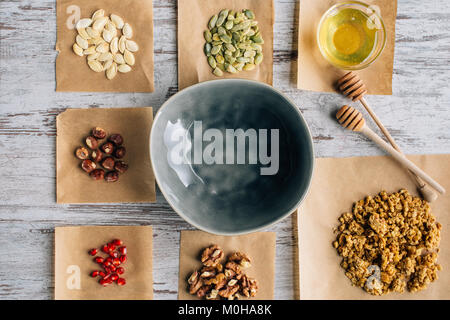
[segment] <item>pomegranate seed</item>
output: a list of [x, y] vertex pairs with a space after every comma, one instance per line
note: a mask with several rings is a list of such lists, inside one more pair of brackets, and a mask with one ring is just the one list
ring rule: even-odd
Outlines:
[[117, 270], [116, 266], [112, 265], [110, 267], [109, 265], [109, 270], [112, 272], [116, 272], [116, 268]]
[[108, 257], [104, 260], [109, 262], [112, 263], [113, 262], [113, 258], [112, 257]]
[[112, 265], [119, 266], [121, 263], [119, 258], [114, 258], [112, 263], [114, 264]]
[[118, 267], [116, 271], [117, 273], [121, 275], [122, 274], [123, 274], [125, 270], [124, 269], [123, 267]]
[[105, 272], [101, 271], [99, 271], [98, 275], [102, 277], [102, 278], [106, 276]]
[[108, 267], [112, 265], [110, 261], [104, 261], [103, 264], [104, 267]]
[[102, 264], [104, 262], [104, 258], [100, 257], [96, 257], [95, 259], [94, 257], [94, 261], [99, 264]]
[[109, 251], [109, 252], [113, 251], [117, 248], [116, 247], [113, 243], [108, 243], [108, 246], [107, 244]]
[[117, 258], [119, 255], [119, 253], [115, 251], [111, 252], [110, 251], [110, 256], [114, 258]]
[[91, 277], [95, 277], [94, 278], [98, 276], [99, 275], [99, 271], [94, 271], [91, 273]]
[[125, 263], [127, 259], [127, 256], [125, 255], [123, 255], [119, 257], [119, 259], [121, 263]]
[[91, 256], [95, 256], [98, 252], [98, 250], [94, 248], [95, 249], [91, 249], [89, 252], [89, 253]]
[[112, 283], [113, 282], [109, 280], [111, 279], [107, 279], [103, 278], [99, 280], [99, 283], [104, 286], [106, 286]]
[[105, 271], [106, 275], [112, 274], [111, 273], [111, 271], [109, 267], [105, 267]]
[[106, 253], [109, 253], [109, 249], [108, 245], [104, 245], [102, 248], [102, 251]]
[[120, 277], [116, 274], [112, 274], [111, 276], [111, 280], [114, 281], [118, 280], [119, 278]]
[[127, 254], [127, 250], [126, 246], [122, 246], [124, 247], [121, 247], [118, 249], [119, 251], [122, 255], [126, 255]]
[[121, 246], [123, 243], [123, 241], [119, 239], [114, 239], [112, 243], [117, 246]]
[[122, 286], [126, 284], [126, 280], [124, 278], [120, 278], [118, 279], [117, 280], [117, 285]]

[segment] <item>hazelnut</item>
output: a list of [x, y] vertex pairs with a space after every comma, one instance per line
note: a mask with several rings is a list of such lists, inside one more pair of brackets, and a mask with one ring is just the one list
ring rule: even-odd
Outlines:
[[84, 160], [89, 158], [89, 152], [86, 148], [82, 147], [80, 147], [76, 149], [76, 153], [75, 153], [77, 158], [81, 160]]
[[112, 142], [117, 146], [118, 146], [122, 145], [124, 141], [122, 136], [119, 134], [112, 134], [109, 138], [108, 140]]
[[101, 148], [103, 151], [105, 153], [109, 155], [113, 153], [114, 149], [114, 145], [110, 142], [106, 142], [108, 143], [103, 144]]
[[99, 139], [103, 139], [106, 138], [106, 131], [102, 128], [100, 127], [96, 127], [92, 129], [92, 134], [95, 138]]
[[113, 170], [114, 169], [115, 163], [114, 159], [112, 157], [108, 157], [103, 160], [102, 165], [105, 169], [109, 170]]
[[100, 162], [101, 161], [103, 157], [103, 153], [100, 150], [96, 149], [98, 150], [94, 150], [91, 155], [91, 159], [96, 162]]
[[96, 169], [94, 170], [89, 174], [92, 179], [95, 180], [100, 180], [104, 179], [104, 174], [105, 176], [104, 170], [100, 169]]
[[106, 182], [114, 182], [118, 181], [119, 177], [119, 173], [115, 171], [111, 171], [106, 174], [104, 178]]
[[81, 165], [82, 169], [88, 173], [92, 172], [98, 166], [93, 161], [86, 159], [88, 160], [84, 160]]
[[126, 148], [124, 147], [118, 147], [115, 151], [114, 155], [115, 155], [116, 158], [121, 159], [125, 156], [126, 152]]
[[114, 166], [115, 170], [122, 174], [126, 172], [128, 168], [128, 166], [125, 162], [121, 161], [117, 161]]
[[97, 149], [98, 145], [98, 143], [97, 139], [93, 136], [88, 136], [90, 137], [87, 137], [85, 141], [87, 146], [91, 149], [93, 150]]

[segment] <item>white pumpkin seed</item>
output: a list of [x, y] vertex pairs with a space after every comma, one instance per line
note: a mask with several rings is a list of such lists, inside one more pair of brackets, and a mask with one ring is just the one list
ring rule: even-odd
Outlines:
[[109, 47], [108, 43], [104, 42], [97, 45], [96, 50], [97, 52], [101, 53], [105, 53], [109, 51]]
[[111, 20], [115, 25], [118, 29], [122, 29], [124, 26], [124, 21], [120, 16], [113, 14], [111, 14], [110, 18]]
[[139, 50], [139, 46], [138, 45], [135, 41], [129, 40], [127, 40], [126, 43], [126, 49], [130, 51], [131, 52], [137, 52]]
[[77, 29], [81, 28], [85, 28], [89, 27], [92, 23], [92, 19], [88, 18], [84, 18], [86, 19], [81, 19], [77, 22], [76, 27]]
[[103, 30], [105, 26], [109, 19], [107, 18], [109, 17], [101, 17], [97, 19], [94, 22], [92, 27], [99, 32]]
[[84, 55], [90, 55], [96, 53], [96, 47], [94, 46], [89, 46], [91, 47], [87, 47], [89, 48], [83, 51]]
[[108, 60], [104, 62], [103, 66], [104, 70], [108, 70], [112, 65], [114, 63], [112, 59], [110, 60]]
[[79, 35], [85, 39], [87, 40], [91, 39], [91, 38], [88, 33], [87, 33], [85, 28], [78, 28], [77, 30]]
[[118, 53], [114, 55], [114, 61], [118, 64], [125, 64], [125, 60], [123, 55], [119, 53]]
[[88, 43], [91, 45], [96, 45], [96, 46], [102, 43], [104, 43], [104, 42], [103, 38], [99, 37], [100, 38], [92, 38], [88, 40]]
[[113, 56], [110, 52], [106, 52], [99, 55], [101, 56], [98, 57], [98, 61], [103, 62], [110, 60], [114, 59], [113, 58]]
[[92, 16], [92, 20], [96, 20], [96, 19], [104, 17], [105, 13], [106, 12], [102, 9], [98, 9], [100, 10], [95, 11], [93, 15]]
[[113, 55], [115, 55], [118, 51], [118, 39], [119, 38], [115, 37], [111, 40], [110, 46], [110, 50]]
[[117, 74], [117, 65], [116, 63], [112, 63], [112, 65], [107, 69], [106, 73], [106, 77], [110, 80], [114, 79], [114, 78]]
[[135, 62], [135, 58], [133, 54], [129, 50], [125, 50], [124, 55], [124, 59], [127, 64], [131, 66], [134, 66]]
[[125, 53], [124, 52], [126, 48], [126, 38], [127, 37], [123, 36], [119, 39], [118, 47], [119, 45], [119, 50], [121, 53]]
[[95, 53], [88, 55], [87, 59], [88, 61], [95, 60], [100, 56], [100, 53], [99, 52], [95, 52]]
[[122, 64], [118, 66], [118, 71], [122, 73], [127, 73], [131, 71], [132, 69], [131, 67], [126, 64]]
[[90, 37], [91, 38], [96, 38], [100, 37], [100, 35], [99, 31], [96, 30], [91, 27], [89, 27], [85, 29], [87, 33]]
[[113, 38], [113, 33], [109, 32], [108, 30], [104, 29], [102, 35], [103, 39], [107, 42], [110, 43]]
[[123, 27], [122, 32], [125, 37], [129, 39], [132, 38], [133, 34], [133, 30], [131, 26], [127, 23], [125, 23]]
[[91, 60], [87, 62], [89, 66], [94, 72], [101, 72], [103, 71], [103, 67], [101, 63], [99, 61], [95, 60]]
[[82, 37], [79, 35], [77, 35], [76, 38], [76, 43], [83, 49], [87, 49], [89, 45], [87, 40]]
[[73, 46], [73, 50], [76, 55], [77, 53], [77, 55], [82, 57], [83, 55], [83, 49], [76, 43], [74, 43]]

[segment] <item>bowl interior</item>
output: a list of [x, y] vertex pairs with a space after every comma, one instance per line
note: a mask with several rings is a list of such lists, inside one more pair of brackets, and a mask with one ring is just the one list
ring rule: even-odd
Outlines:
[[[151, 135], [151, 152], [152, 164], [159, 187], [175, 211], [187, 221], [200, 229], [217, 234], [238, 234], [256, 231], [289, 215], [297, 206], [308, 190], [313, 168], [313, 150], [311, 137], [305, 121], [296, 107], [282, 95], [269, 86], [251, 81], [234, 79], [205, 82], [184, 90], [169, 99], [161, 108], [155, 118]], [[245, 144], [239, 143], [238, 139], [229, 133], [237, 133], [239, 128], [243, 130], [239, 133], [248, 133]]]

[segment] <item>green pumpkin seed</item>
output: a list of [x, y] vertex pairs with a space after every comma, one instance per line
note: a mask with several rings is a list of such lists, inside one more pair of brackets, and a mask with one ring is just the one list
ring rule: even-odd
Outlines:
[[246, 63], [250, 61], [250, 59], [245, 57], [239, 57], [235, 60], [240, 63]]
[[226, 67], [226, 71], [230, 72], [231, 73], [237, 73], [238, 71], [230, 64]]
[[236, 48], [231, 44], [227, 44], [229, 43], [225, 44], [225, 48], [229, 51], [231, 52], [235, 52], [236, 50]]
[[217, 63], [214, 57], [213, 56], [209, 56], [208, 58], [208, 62], [211, 67], [211, 68], [215, 69], [217, 65]]
[[221, 26], [222, 27], [218, 27], [218, 32], [217, 32], [219, 36], [222, 35], [226, 35], [226, 30], [225, 28]]
[[210, 20], [208, 25], [210, 30], [214, 28], [216, 25], [218, 19], [218, 15], [217, 14], [213, 16]]
[[204, 33], [204, 37], [207, 42], [212, 42], [212, 35], [210, 31], [208, 30], [207, 29]]
[[247, 9], [247, 10], [244, 11], [244, 12], [247, 17], [247, 18], [251, 19], [255, 19], [255, 13], [254, 15], [253, 11]]
[[234, 24], [233, 20], [230, 20], [225, 23], [225, 27], [227, 30], [231, 30], [233, 28]]
[[214, 33], [212, 39], [215, 41], [220, 41], [221, 40], [219, 34], [218, 33]]
[[215, 56], [216, 62], [219, 64], [224, 64], [225, 62], [225, 60], [223, 56], [218, 54], [218, 55]]
[[261, 64], [261, 63], [263, 60], [263, 55], [262, 53], [258, 53], [255, 57], [255, 62], [254, 60], [255, 65], [257, 65]]
[[216, 67], [213, 72], [213, 74], [219, 77], [223, 76], [223, 71], [220, 69]]
[[212, 45], [210, 43], [206, 43], [204, 47], [204, 52], [206, 56], [210, 56], [211, 54]]
[[231, 43], [231, 39], [228, 35], [224, 34], [219, 36], [221, 37], [220, 38], [223, 42], [227, 43]]
[[251, 63], [247, 63], [243, 68], [243, 70], [248, 71], [255, 69], [256, 65]]
[[215, 55], [219, 53], [221, 49], [221, 46], [215, 46], [213, 47], [212, 47], [211, 51], [210, 51], [212, 55]]

